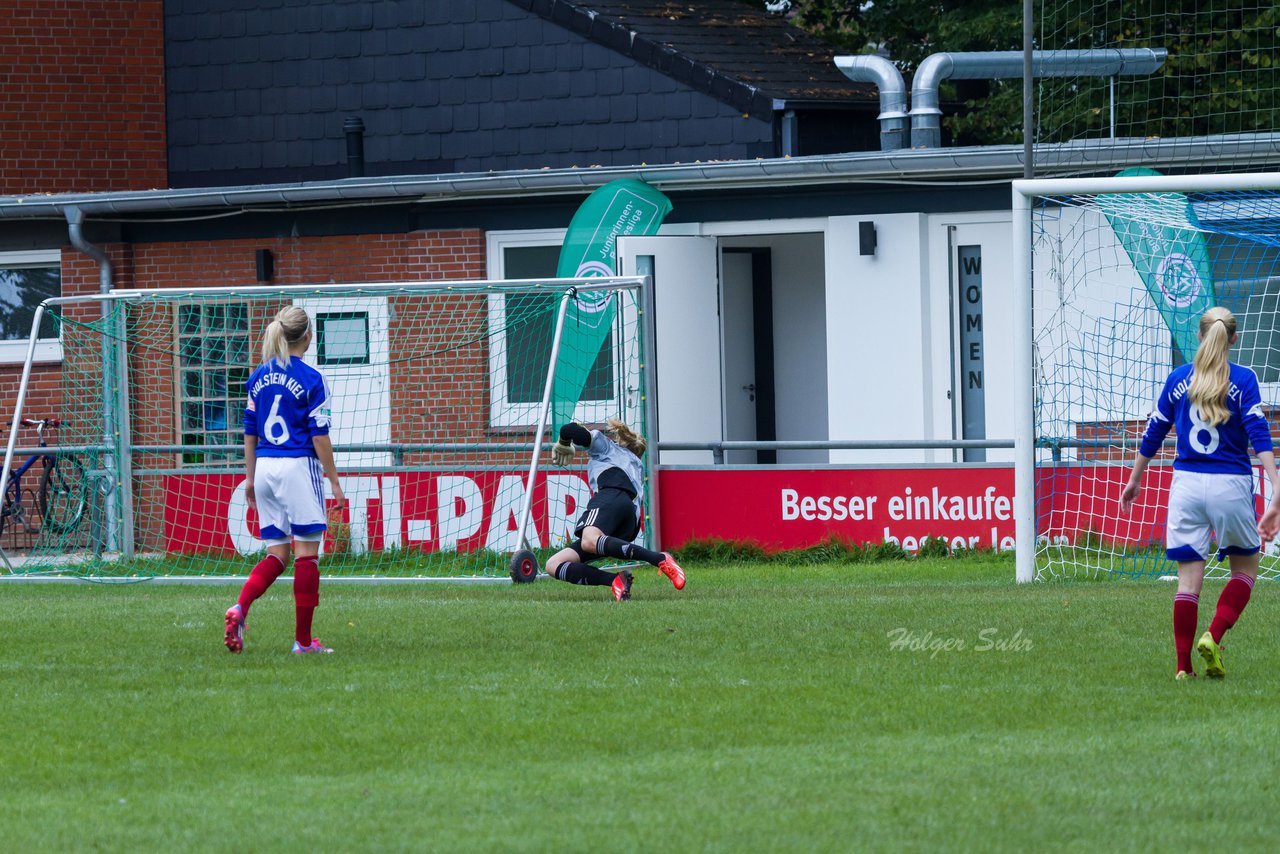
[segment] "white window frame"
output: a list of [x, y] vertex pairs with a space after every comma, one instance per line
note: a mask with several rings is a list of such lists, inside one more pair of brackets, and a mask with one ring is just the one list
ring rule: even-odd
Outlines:
[[[507, 382], [504, 362], [505, 352], [505, 336], [495, 333], [493, 345], [490, 349], [490, 428], [533, 428], [538, 422], [540, 402], [510, 403], [507, 399]], [[508, 248], [562, 246], [567, 229], [534, 229], [487, 233], [486, 238], [487, 269], [491, 279], [506, 279], [504, 251]], [[595, 402], [580, 402], [574, 412], [573, 419], [585, 424], [603, 423], [606, 418], [617, 414], [615, 402], [610, 400]], [[505, 329], [505, 297], [499, 293], [488, 296], [489, 328], [497, 330]], [[625, 366], [617, 366], [615, 377], [616, 389], [624, 390], [629, 376]]]
[[[61, 250], [35, 250], [12, 252], [0, 252], [0, 268], [15, 269], [53, 266], [58, 267], [61, 274]], [[63, 347], [61, 338], [37, 339], [33, 361], [38, 363], [61, 362], [63, 358]], [[0, 365], [22, 364], [26, 358], [29, 340], [25, 337], [18, 340], [0, 341]]]
[[[233, 334], [238, 338], [242, 333], [246, 339], [248, 362], [244, 366], [250, 375], [255, 367], [251, 301], [241, 298], [230, 297], [216, 300], [179, 300], [172, 303], [174, 386], [174, 420], [176, 440], [185, 445], [184, 435], [196, 432], [217, 432], [232, 437], [242, 433], [242, 422], [232, 417], [239, 401], [243, 401], [243, 392], [235, 391], [229, 377], [225, 391], [226, 425], [222, 431], [209, 431], [204, 426], [204, 404], [218, 399], [207, 396], [204, 385], [207, 366], [203, 363], [193, 366], [182, 361], [182, 342], [184, 337], [208, 338], [202, 330], [193, 336], [189, 333], [183, 334], [181, 327], [181, 312], [183, 307], [196, 306], [203, 316], [204, 309], [212, 305], [230, 306], [234, 304], [244, 306], [246, 326], [244, 333], [223, 327], [224, 351]], [[216, 465], [226, 459], [227, 451], [234, 451], [242, 445], [238, 442], [229, 441], [224, 444], [217, 443], [203, 446], [202, 459], [197, 461], [186, 461], [187, 452], [176, 456], [181, 467]], [[188, 370], [196, 370], [200, 375], [201, 392], [198, 398], [189, 397], [186, 392], [184, 372]], [[185, 420], [185, 408], [188, 403], [200, 406], [201, 424], [199, 428], [188, 429]], [[228, 360], [220, 369], [229, 373], [232, 365]]]

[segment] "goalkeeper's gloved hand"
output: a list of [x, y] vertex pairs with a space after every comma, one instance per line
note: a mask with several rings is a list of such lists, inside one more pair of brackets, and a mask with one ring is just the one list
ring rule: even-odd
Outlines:
[[572, 459], [574, 452], [573, 446], [565, 440], [561, 439], [552, 447], [552, 459], [555, 464], [561, 466], [565, 466], [569, 464]]

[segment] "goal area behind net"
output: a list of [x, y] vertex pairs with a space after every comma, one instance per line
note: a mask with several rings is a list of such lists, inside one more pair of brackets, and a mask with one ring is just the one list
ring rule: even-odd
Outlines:
[[[1173, 433], [1147, 472], [1133, 514], [1122, 513], [1118, 502], [1149, 415], [1171, 369], [1194, 359], [1200, 315], [1216, 304], [1230, 309], [1238, 319], [1239, 337], [1230, 359], [1257, 372], [1264, 409], [1275, 431], [1280, 412], [1280, 175], [1162, 176], [1148, 169], [1131, 169], [1114, 178], [1018, 181], [1014, 185], [1014, 248], [1020, 267], [1014, 319], [1021, 401], [1017, 431], [1018, 580], [1068, 576], [1165, 576], [1177, 569], [1165, 556], [1166, 508], [1174, 454]], [[1257, 509], [1270, 499], [1269, 485], [1257, 465]], [[1262, 575], [1280, 574], [1275, 554], [1263, 555]], [[1226, 565], [1210, 559], [1209, 574], [1224, 573]]]
[[[551, 467], [552, 431], [569, 418], [591, 425], [616, 416], [648, 436], [651, 418], [646, 391], [644, 278], [400, 282], [369, 284], [117, 291], [109, 295], [48, 299], [36, 316], [9, 443], [4, 512], [0, 519], [1, 575], [77, 575], [105, 579], [245, 576], [261, 548], [257, 518], [245, 498], [243, 422], [248, 376], [259, 363], [265, 326], [285, 306], [302, 306], [311, 318], [315, 335], [304, 359], [325, 374], [331, 393], [331, 437], [347, 507], [330, 516], [322, 548], [324, 575], [369, 578], [506, 578], [512, 553], [527, 547], [541, 560], [564, 544], [589, 497], [583, 457], [567, 469]], [[61, 341], [61, 363], [32, 363], [37, 341]], [[656, 528], [653, 490], [645, 501], [645, 538]]]

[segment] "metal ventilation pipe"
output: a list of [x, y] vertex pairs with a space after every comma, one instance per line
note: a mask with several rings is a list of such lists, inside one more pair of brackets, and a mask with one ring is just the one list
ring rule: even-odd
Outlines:
[[[930, 55], [919, 65], [913, 79], [911, 94], [911, 147], [916, 148], [937, 148], [941, 145], [939, 87], [944, 79], [986, 79], [1021, 78], [1024, 74], [1024, 55], [1020, 50], [995, 52], [941, 53]], [[1084, 76], [1107, 77], [1149, 75], [1160, 69], [1167, 57], [1167, 50], [1142, 48], [1138, 49], [1105, 49], [1074, 51], [1034, 51], [1032, 55], [1032, 73], [1034, 77], [1075, 77]]]
[[905, 147], [908, 121], [906, 89], [903, 77], [895, 65], [883, 57], [875, 55], [837, 56], [834, 61], [838, 69], [852, 81], [877, 84], [879, 90], [880, 104], [880, 138], [881, 150], [888, 151], [900, 150]]

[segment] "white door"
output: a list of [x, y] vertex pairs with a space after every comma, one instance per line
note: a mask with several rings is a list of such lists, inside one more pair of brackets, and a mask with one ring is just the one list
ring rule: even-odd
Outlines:
[[[391, 440], [390, 422], [391, 412], [389, 386], [388, 305], [385, 297], [367, 296], [363, 297], [311, 297], [295, 301], [311, 315], [315, 332], [306, 356], [326, 377], [333, 397], [331, 438], [335, 447], [355, 445], [388, 445]], [[363, 467], [387, 468], [393, 463], [390, 451], [340, 451], [334, 455], [339, 470]]]
[[[717, 240], [708, 236], [618, 237], [617, 254], [620, 275], [652, 275], [654, 282], [655, 365], [658, 436], [660, 442], [708, 442], [722, 440], [722, 397], [717, 255]], [[712, 451], [662, 452], [656, 461], [663, 464], [712, 464]]]
[[[1012, 338], [1013, 309], [1012, 305], [1013, 265], [1009, 263], [1010, 227], [1008, 221], [956, 223], [946, 225], [952, 349], [952, 415], [956, 439], [1013, 439], [1014, 389]], [[1011, 461], [1011, 449], [971, 449], [956, 454], [956, 459], [971, 461]]]

